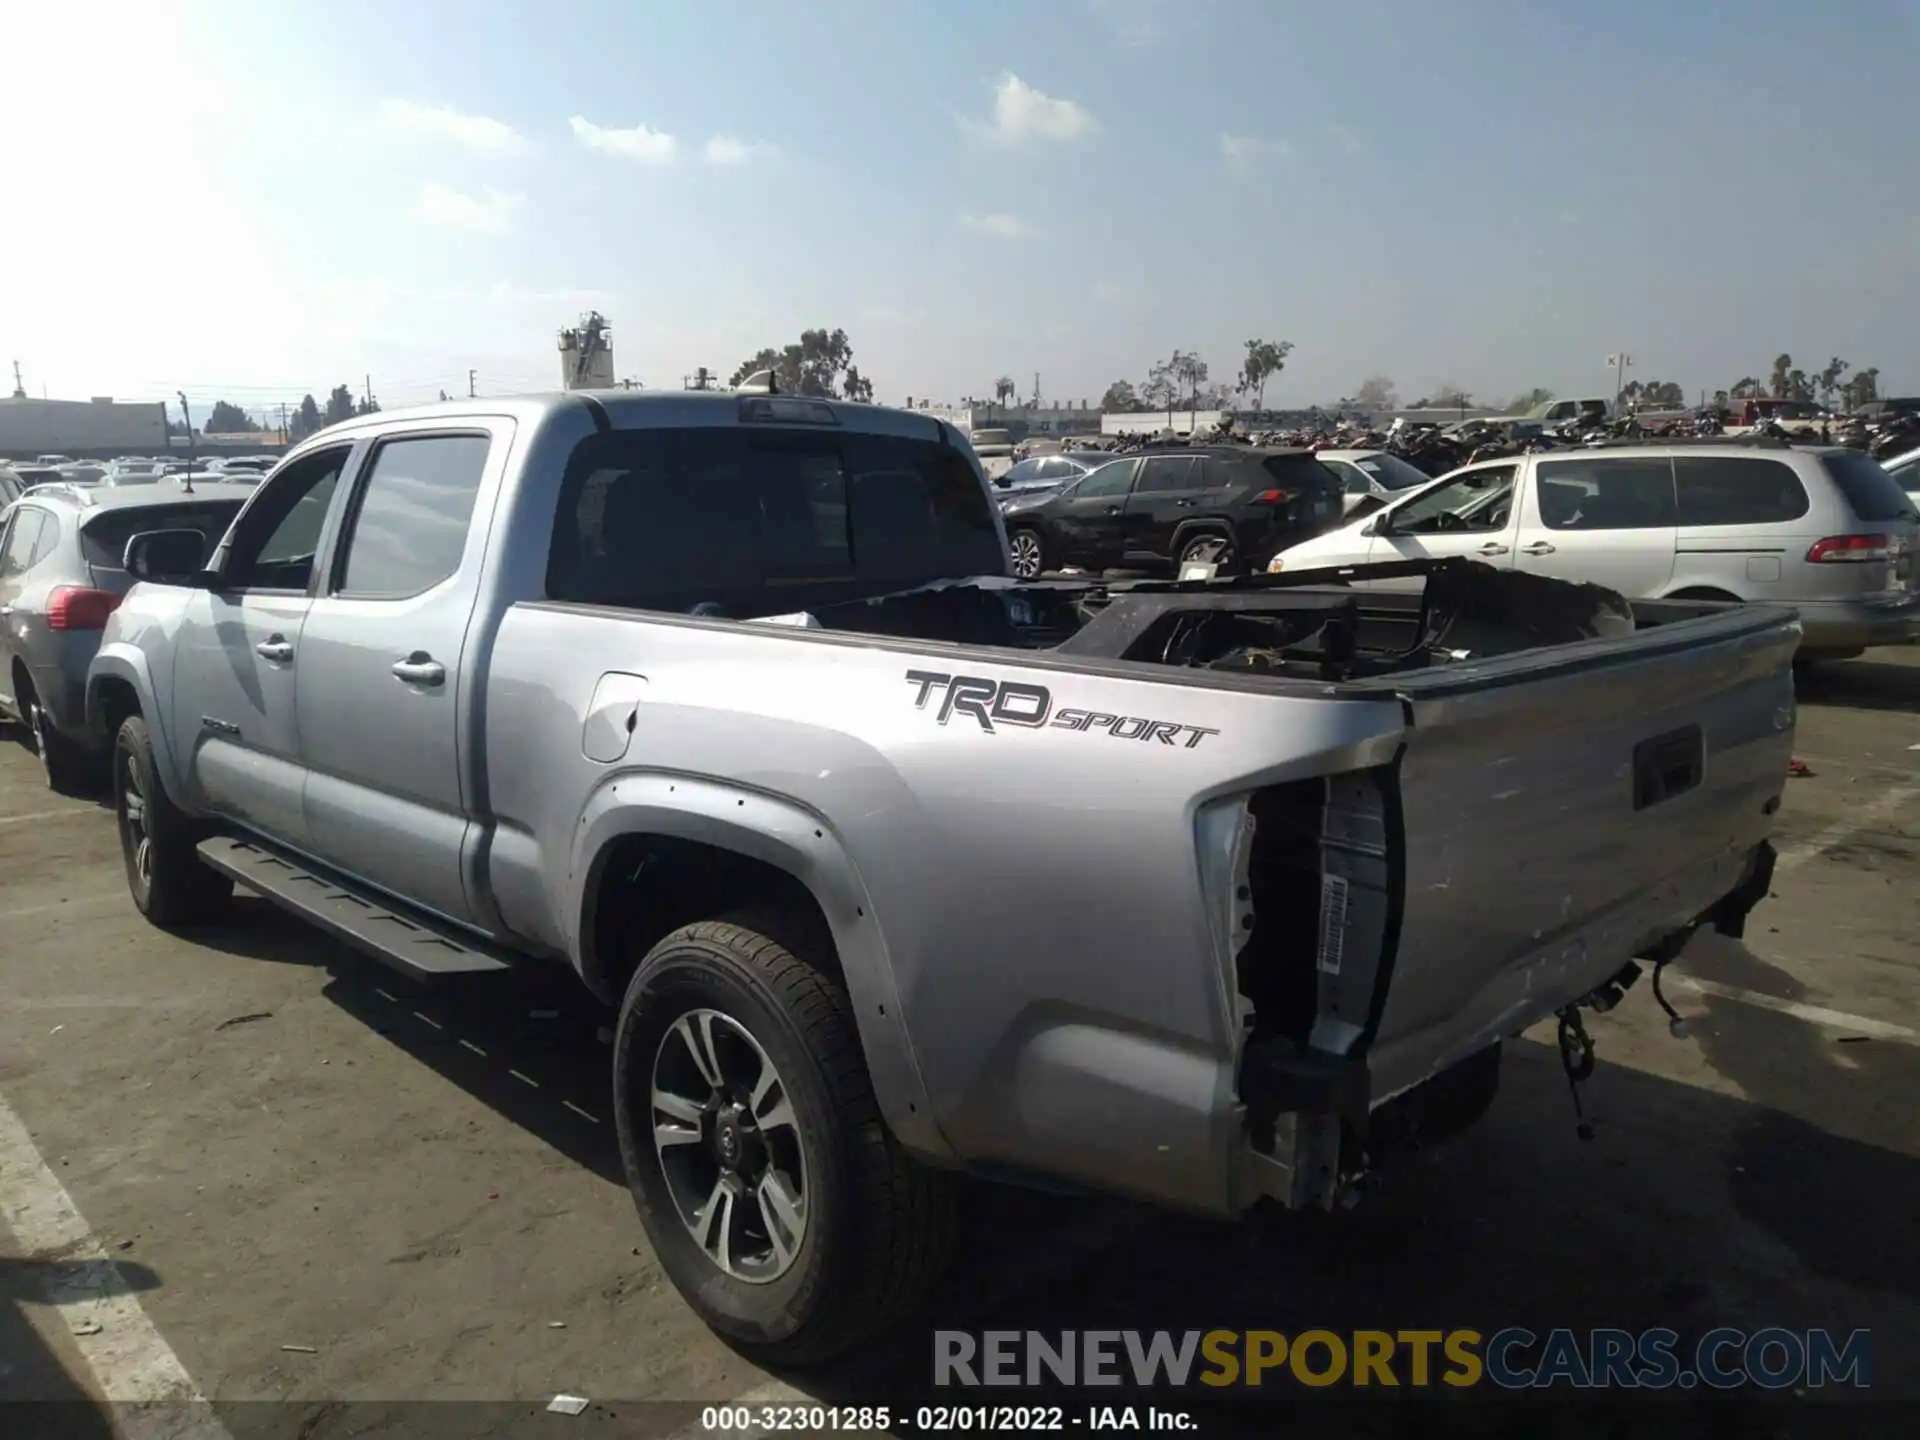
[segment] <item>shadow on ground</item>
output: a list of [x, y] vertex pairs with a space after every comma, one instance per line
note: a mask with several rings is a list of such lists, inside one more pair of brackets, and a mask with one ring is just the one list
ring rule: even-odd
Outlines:
[[143, 1265], [97, 1259], [70, 1261], [0, 1255], [0, 1433], [51, 1440], [105, 1440], [118, 1434], [108, 1407], [98, 1402], [74, 1372], [85, 1369], [77, 1351], [63, 1356], [44, 1337], [65, 1332], [66, 1322], [53, 1306], [81, 1295], [102, 1295], [150, 1290], [161, 1284], [158, 1275]]
[[1811, 666], [1796, 672], [1796, 693], [1800, 704], [1839, 708], [1920, 713], [1920, 666], [1898, 664], [1866, 658], [1858, 660]]
[[[1898, 1108], [1920, 1092], [1920, 1050], [1888, 1043], [1838, 1045], [1789, 1015], [1688, 995], [1704, 1058], [1746, 1095], [1741, 1100], [1604, 1062], [1586, 1091], [1599, 1138], [1579, 1142], [1555, 1052], [1524, 1041], [1509, 1045], [1500, 1099], [1478, 1129], [1392, 1174], [1354, 1215], [1261, 1215], [1240, 1225], [1163, 1214], [1122, 1203], [975, 1186], [960, 1259], [926, 1316], [855, 1362], [787, 1380], [829, 1404], [955, 1400], [930, 1388], [934, 1329], [1334, 1329], [1666, 1327], [1692, 1338], [1717, 1325], [1874, 1330], [1874, 1395], [1920, 1400], [1920, 1249], [1914, 1246], [1912, 1198], [1920, 1192], [1920, 1161], [1857, 1138], [1861, 1116], [1906, 1137]], [[423, 989], [279, 916], [209, 940], [238, 952], [329, 967], [328, 998], [428, 1067], [610, 1184], [623, 1185], [609, 1114], [609, 1048], [597, 1035], [612, 1019], [565, 971], [476, 977]], [[1418, 1406], [1421, 1428], [1460, 1419], [1466, 1433], [1606, 1434], [1611, 1426], [1587, 1411], [1562, 1422], [1524, 1401], [1462, 1407], [1454, 1394]], [[1735, 946], [1684, 968], [1786, 999], [1799, 994], [1791, 977]], [[1305, 1392], [1239, 1392], [1218, 1423], [1267, 1431]], [[1685, 1434], [1734, 1433], [1757, 1418], [1721, 1405], [1703, 1414], [1677, 1394], [1657, 1402]], [[1395, 1433], [1415, 1412], [1341, 1407], [1342, 1433]], [[1313, 1394], [1313, 1411], [1329, 1419], [1325, 1393]], [[1101, 1403], [1147, 1398], [1108, 1390]]]

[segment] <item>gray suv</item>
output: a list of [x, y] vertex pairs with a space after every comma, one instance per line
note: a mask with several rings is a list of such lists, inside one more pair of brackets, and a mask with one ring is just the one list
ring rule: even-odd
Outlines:
[[40, 486], [0, 512], [0, 717], [25, 727], [52, 789], [66, 793], [86, 789], [102, 759], [85, 730], [84, 681], [107, 620], [133, 582], [122, 566], [126, 542], [135, 532], [188, 529], [204, 535], [208, 550], [221, 537], [254, 487], [201, 481], [189, 491], [171, 480], [133, 488], [103, 488], [56, 484]]

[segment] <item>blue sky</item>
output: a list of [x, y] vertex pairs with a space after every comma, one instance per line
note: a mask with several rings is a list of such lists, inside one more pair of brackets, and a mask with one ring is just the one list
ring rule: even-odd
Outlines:
[[1880, 0], [1813, 7], [1749, 0], [1714, 15], [1671, 4], [1369, 3], [1303, 6], [1276, 0], [841, 0], [723, 7], [612, 0], [82, 4], [8, 6], [0, 24], [11, 148], [0, 240], [0, 360], [21, 359], [32, 392], [276, 401], [366, 376], [387, 405], [463, 389], [471, 366], [483, 391], [547, 387], [558, 374], [553, 332], [592, 305], [611, 319], [619, 374], [667, 386], [701, 363], [720, 371], [810, 325], [844, 326], [881, 400], [983, 393], [1002, 372], [1055, 398], [1090, 399], [1177, 347], [1198, 350], [1225, 379], [1251, 335], [1296, 343], [1269, 402], [1328, 401], [1383, 373], [1409, 398], [1446, 380], [1495, 399], [1541, 384], [1564, 394], [1607, 390], [1606, 354], [1630, 351], [1639, 377], [1713, 388], [1764, 370], [1783, 348], [1811, 370], [1833, 355], [1883, 368], [1883, 389], [1920, 390], [1920, 4]]

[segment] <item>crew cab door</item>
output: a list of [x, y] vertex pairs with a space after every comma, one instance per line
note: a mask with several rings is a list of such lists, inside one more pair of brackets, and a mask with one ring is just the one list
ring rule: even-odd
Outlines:
[[1532, 481], [1520, 509], [1521, 523], [1515, 554], [1517, 567], [1567, 580], [1600, 584], [1630, 599], [1656, 595], [1673, 576], [1677, 518], [1672, 461], [1663, 457], [1608, 457], [1596, 451], [1564, 458], [1534, 460]]
[[[1474, 466], [1382, 512], [1374, 524], [1366, 560], [1371, 563], [1447, 558], [1469, 558], [1501, 568], [1512, 566], [1515, 525], [1514, 496], [1520, 465], [1513, 460]], [[1424, 577], [1362, 582], [1366, 588], [1418, 590], [1425, 585]]]
[[1176, 531], [1183, 520], [1192, 516], [1204, 493], [1205, 468], [1201, 458], [1190, 456], [1153, 456], [1143, 460], [1125, 508], [1123, 554], [1125, 558], [1165, 559], [1170, 555]]
[[315, 451], [282, 468], [249, 502], [215, 557], [213, 584], [192, 594], [180, 624], [166, 738], [199, 804], [295, 849], [307, 848], [295, 702], [302, 632], [309, 609], [316, 559], [343, 473], [350, 469], [356, 446], [350, 442]]
[[1117, 564], [1122, 554], [1126, 504], [1140, 463], [1130, 459], [1112, 462], [1093, 471], [1068, 494], [1056, 500], [1055, 524], [1062, 543], [1063, 557], [1068, 563], [1096, 568]]
[[307, 769], [305, 807], [313, 855], [355, 878], [458, 922], [471, 922], [475, 912], [465, 879], [470, 814], [476, 805], [475, 710], [469, 698], [469, 622], [476, 609], [489, 515], [513, 429], [501, 420], [385, 433], [369, 443], [302, 634], [298, 708], [301, 751]]

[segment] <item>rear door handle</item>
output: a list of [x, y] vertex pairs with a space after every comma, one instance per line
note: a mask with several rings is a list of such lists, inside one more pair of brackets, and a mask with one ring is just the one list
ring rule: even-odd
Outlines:
[[255, 645], [256, 653], [263, 658], [273, 662], [283, 663], [291, 661], [295, 652], [292, 644], [279, 635], [274, 635]]
[[391, 668], [391, 674], [406, 683], [430, 686], [442, 685], [446, 678], [445, 666], [424, 652], [416, 651], [403, 660], [395, 662]]
[[1485, 555], [1503, 555], [1509, 553], [1509, 549], [1507, 545], [1494, 542], [1490, 542], [1479, 547], [1478, 553]]
[[1542, 555], [1552, 553], [1557, 549], [1553, 544], [1543, 541], [1537, 541], [1522, 547], [1522, 553], [1529, 555]]

